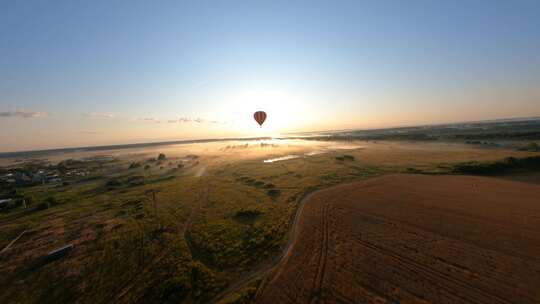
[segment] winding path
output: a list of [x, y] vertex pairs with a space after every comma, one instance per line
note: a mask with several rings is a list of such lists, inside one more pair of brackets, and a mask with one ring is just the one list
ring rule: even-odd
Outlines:
[[240, 290], [248, 285], [257, 279], [264, 277], [269, 274], [275, 269], [280, 269], [280, 266], [286, 261], [292, 250], [297, 238], [297, 230], [298, 222], [301, 216], [306, 201], [308, 201], [311, 196], [322, 190], [312, 190], [306, 192], [300, 199], [298, 204], [299, 204], [291, 226], [291, 230], [289, 232], [289, 240], [279, 255], [270, 261], [261, 264], [251, 271], [243, 275], [242, 278], [230, 285], [213, 298], [209, 303], [216, 303], [223, 299], [228, 295]]

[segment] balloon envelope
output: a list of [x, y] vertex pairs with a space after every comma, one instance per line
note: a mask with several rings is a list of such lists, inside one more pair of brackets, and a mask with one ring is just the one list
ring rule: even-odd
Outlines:
[[254, 118], [257, 123], [261, 126], [263, 126], [262, 125], [266, 119], [267, 116], [265, 112], [263, 111], [258, 111], [254, 113]]

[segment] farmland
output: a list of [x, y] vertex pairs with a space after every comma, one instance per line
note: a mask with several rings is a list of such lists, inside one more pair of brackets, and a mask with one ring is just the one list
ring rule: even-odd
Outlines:
[[483, 177], [407, 175], [388, 175], [366, 181], [339, 186], [318, 192], [307, 200], [299, 221], [293, 248], [274, 271], [257, 299], [257, 303], [306, 303], [316, 301], [324, 302], [357, 303], [536, 303], [540, 300], [538, 288], [540, 284], [540, 235], [537, 228], [540, 224], [540, 187], [530, 184], [506, 181]]
[[[87, 302], [96, 303], [156, 303], [179, 302], [203, 303], [210, 302], [239, 303], [252, 301], [264, 291], [263, 301], [276, 265], [291, 239], [291, 233], [300, 204], [309, 193], [346, 183], [371, 179], [390, 174], [411, 173], [421, 176], [469, 174], [458, 170], [480, 167], [492, 168], [493, 164], [504, 163], [504, 179], [524, 179], [534, 182], [538, 177], [526, 158], [537, 157], [538, 152], [503, 146], [496, 147], [455, 142], [382, 140], [308, 139], [263, 139], [146, 146], [121, 149], [90, 151], [66, 151], [63, 155], [34, 153], [25, 162], [17, 155], [3, 160], [2, 174], [42, 172], [58, 175], [52, 182], [13, 184], [2, 184], [2, 195], [13, 197], [15, 204], [0, 213], [0, 248], [10, 247], [0, 255], [0, 298], [8, 302], [29, 303]], [[61, 258], [47, 258], [48, 252], [71, 244], [74, 248]], [[332, 205], [325, 212], [337, 214], [344, 211]], [[388, 257], [366, 257], [370, 261], [387, 261]], [[395, 232], [388, 225], [381, 227], [391, 237]], [[303, 243], [299, 235], [294, 255]], [[508, 157], [513, 157], [517, 162], [508, 162]]]

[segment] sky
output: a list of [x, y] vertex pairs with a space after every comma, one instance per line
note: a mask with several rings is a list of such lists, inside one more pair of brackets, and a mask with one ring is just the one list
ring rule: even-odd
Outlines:
[[[54, 148], [201, 138], [277, 135], [289, 132], [360, 128], [373, 128], [516, 117], [540, 116], [540, 1], [256, 1], [62, 1], [21, 1], [1, 0], [0, 8], [0, 152]], [[261, 129], [253, 119], [253, 111], [265, 110], [269, 116]]]

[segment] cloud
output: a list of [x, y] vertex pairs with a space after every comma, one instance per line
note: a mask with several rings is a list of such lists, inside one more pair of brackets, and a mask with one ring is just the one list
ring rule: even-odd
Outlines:
[[161, 121], [155, 118], [151, 117], [141, 117], [143, 118], [138, 118], [136, 119], [137, 121], [146, 122], [160, 123]]
[[191, 123], [191, 122], [199, 124], [208, 123], [215, 124], [219, 124], [224, 123], [226, 122], [223, 122], [215, 120], [208, 120], [200, 117], [194, 118], [184, 117], [182, 117], [177, 120], [171, 120], [168, 122], [172, 123], [174, 122], [183, 123]]
[[158, 123], [165, 122], [163, 123], [173, 124], [177, 123], [182, 124], [186, 123], [207, 124], [219, 124], [226, 123], [221, 121], [202, 119], [204, 118], [199, 117], [195, 118], [185, 117], [181, 117], [177, 119], [160, 120], [153, 117], [141, 117], [139, 118], [135, 118], [134, 121], [145, 122], [151, 122]]
[[83, 116], [91, 118], [114, 118], [117, 117], [113, 114], [109, 113], [99, 113], [93, 112], [91, 113], [84, 113]]
[[204, 122], [204, 120], [200, 118], [194, 118], [184, 117], [180, 117], [179, 119], [174, 122], [183, 123], [189, 123], [191, 122], [200, 123]]
[[46, 112], [42, 112], [22, 111], [7, 111], [5, 112], [0, 112], [0, 117], [8, 117], [27, 118], [33, 118], [46, 117], [50, 114]]
[[78, 132], [79, 134], [92, 135], [96, 135], [103, 134], [103, 132], [97, 131], [96, 131], [83, 130]]

